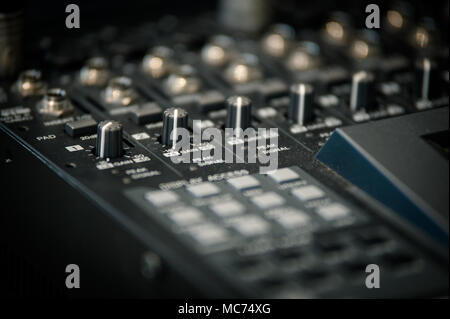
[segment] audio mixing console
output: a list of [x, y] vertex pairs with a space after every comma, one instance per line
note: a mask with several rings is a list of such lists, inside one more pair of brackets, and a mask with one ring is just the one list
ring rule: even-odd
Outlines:
[[[48, 36], [35, 29], [22, 49], [24, 58], [15, 71], [0, 64], [0, 116], [1, 246], [10, 276], [8, 292], [19, 295], [24, 288], [12, 278], [28, 273], [26, 293], [70, 296], [306, 298], [442, 297], [448, 295], [448, 131], [449, 125], [448, 10], [432, 10], [421, 3], [389, 2], [380, 4], [380, 29], [365, 28], [365, 4], [340, 11], [326, 8], [302, 10], [294, 1], [272, 3], [274, 10], [264, 10], [263, 1], [221, 1], [220, 10], [179, 17], [163, 15], [118, 26], [103, 16], [104, 26]], [[65, 269], [68, 264], [79, 265], [83, 289], [64, 289]], [[0, 47], [4, 31], [22, 32], [20, 16], [0, 13]], [[366, 284], [367, 265], [379, 266], [382, 287], [370, 290]]]

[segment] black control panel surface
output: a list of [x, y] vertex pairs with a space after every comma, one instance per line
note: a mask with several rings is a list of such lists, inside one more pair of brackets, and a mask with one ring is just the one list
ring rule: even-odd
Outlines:
[[[366, 29], [363, 10], [345, 13], [326, 9], [302, 23], [295, 19], [295, 5], [292, 13], [277, 8], [280, 23], [265, 23], [255, 30], [234, 29], [211, 11], [189, 18], [164, 17], [117, 27], [102, 27], [70, 37], [43, 37], [27, 43], [28, 54], [20, 73], [0, 81], [1, 184], [3, 201], [10, 207], [2, 215], [2, 230], [6, 243], [22, 238], [21, 250], [31, 244], [20, 232], [38, 234], [36, 223], [44, 233], [47, 257], [58, 251], [66, 252], [55, 264], [71, 264], [80, 258], [96, 279], [104, 262], [117, 279], [124, 277], [120, 292], [128, 296], [173, 296], [299, 298], [439, 297], [448, 295], [448, 39], [448, 17], [423, 17], [419, 7], [412, 12], [396, 5], [382, 11], [382, 29]], [[378, 289], [368, 289], [366, 266], [373, 264], [379, 267], [383, 285]], [[212, 129], [222, 134], [220, 138], [197, 140], [194, 133]], [[178, 129], [186, 129], [189, 135], [182, 148], [175, 136]], [[256, 135], [248, 136], [226, 130], [254, 128]], [[249, 161], [252, 145], [256, 145], [256, 162]], [[105, 291], [101, 283], [92, 283], [92, 291]], [[276, 159], [277, 163], [269, 172], [260, 169], [268, 166]], [[182, 155], [189, 159], [185, 164], [175, 162]], [[75, 233], [77, 240], [67, 238]], [[39, 235], [33, 243], [39, 245]]]

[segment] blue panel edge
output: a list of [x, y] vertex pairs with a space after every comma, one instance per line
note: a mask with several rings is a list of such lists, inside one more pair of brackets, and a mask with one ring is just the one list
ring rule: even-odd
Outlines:
[[390, 208], [400, 216], [408, 220], [436, 240], [448, 247], [449, 245], [449, 235], [447, 231], [441, 228], [438, 224], [428, 217], [426, 213], [412, 201], [378, 169], [356, 148], [350, 143], [340, 130], [336, 130], [326, 143], [316, 155], [316, 158], [332, 169], [337, 173], [385, 205]]

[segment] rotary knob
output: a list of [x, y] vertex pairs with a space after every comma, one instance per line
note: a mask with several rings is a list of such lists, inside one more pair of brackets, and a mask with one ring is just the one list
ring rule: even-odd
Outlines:
[[170, 72], [174, 65], [173, 58], [174, 51], [168, 47], [162, 46], [158, 46], [153, 48], [150, 52], [146, 54], [143, 60], [142, 64], [142, 68], [144, 72], [154, 78], [158, 79], [166, 76]]
[[38, 70], [31, 69], [25, 71], [21, 73], [16, 83], [14, 84], [13, 89], [16, 93], [17, 92], [24, 97], [32, 96], [40, 94], [45, 91], [47, 86], [45, 82], [43, 81], [41, 72]]
[[187, 129], [188, 125], [188, 112], [181, 108], [170, 108], [165, 110], [163, 114], [163, 125], [161, 137], [161, 142], [165, 145], [170, 147], [175, 145], [181, 138], [178, 129], [180, 128]]
[[110, 76], [110, 72], [108, 70], [108, 62], [105, 58], [101, 57], [93, 57], [88, 60], [86, 64], [80, 71], [79, 77], [80, 81], [83, 85], [90, 86], [102, 86], [106, 84]]
[[232, 48], [233, 50], [234, 41], [232, 38], [225, 35], [216, 35], [202, 48], [201, 53], [202, 60], [207, 64], [213, 66], [224, 66], [230, 60], [231, 54]]
[[262, 42], [262, 47], [265, 52], [270, 55], [276, 57], [283, 57], [287, 53], [291, 46], [295, 36], [295, 32], [293, 28], [287, 25], [283, 24], [278, 24], [271, 27], [270, 31], [263, 37]]
[[128, 106], [133, 103], [138, 99], [138, 94], [133, 86], [132, 80], [130, 78], [123, 76], [119, 76], [121, 77], [116, 77], [111, 79], [108, 84], [103, 93], [104, 99], [107, 103], [113, 104], [117, 104], [125, 106]]
[[38, 109], [41, 114], [48, 116], [57, 117], [61, 117], [73, 113], [74, 107], [68, 97], [65, 90], [60, 88], [52, 88], [48, 89], [46, 93], [38, 104]]
[[98, 157], [103, 158], [116, 158], [122, 156], [122, 139], [123, 129], [122, 124], [116, 121], [110, 120], [99, 122], [97, 129], [97, 139], [96, 152]]
[[263, 77], [263, 73], [260, 65], [259, 58], [253, 54], [245, 53], [238, 57], [234, 62], [230, 63], [224, 71], [224, 76], [226, 80], [234, 84], [240, 84], [253, 82], [259, 80]]
[[424, 58], [424, 59], [417, 61], [415, 65], [414, 93], [415, 97], [422, 100], [427, 100], [435, 98], [438, 93], [439, 89], [439, 83], [438, 71], [436, 66], [429, 58]]
[[250, 126], [251, 120], [251, 108], [252, 104], [251, 100], [247, 97], [243, 96], [233, 96], [226, 99], [227, 111], [227, 118], [226, 127], [234, 129], [240, 129], [244, 130]]
[[312, 86], [308, 84], [302, 83], [298, 83], [291, 86], [290, 91], [289, 118], [295, 123], [303, 126], [310, 122], [314, 119], [314, 90]]
[[375, 78], [373, 74], [365, 71], [361, 71], [354, 74], [352, 78], [352, 84], [350, 98], [350, 111], [355, 112], [362, 110], [368, 110], [372, 109], [376, 106], [375, 91]]

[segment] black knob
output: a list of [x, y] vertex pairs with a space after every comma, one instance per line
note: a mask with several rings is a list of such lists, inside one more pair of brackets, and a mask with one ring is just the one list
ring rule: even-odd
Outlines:
[[439, 85], [440, 87], [439, 79], [438, 70], [435, 63], [434, 63], [427, 58], [423, 58], [425, 59], [420, 60], [415, 63], [415, 68], [414, 91], [414, 96], [418, 99], [423, 100], [427, 100], [431, 99], [436, 98], [439, 92]]
[[350, 111], [354, 112], [362, 110], [368, 110], [373, 109], [376, 105], [376, 101], [375, 78], [373, 74], [365, 71], [361, 71], [354, 74], [352, 78], [352, 84], [350, 98]]
[[289, 118], [295, 123], [301, 125], [305, 125], [310, 122], [314, 119], [314, 90], [312, 86], [308, 84], [302, 83], [292, 84], [290, 91]]
[[250, 126], [251, 120], [251, 108], [252, 104], [251, 100], [247, 97], [243, 96], [231, 96], [226, 100], [227, 110], [227, 120], [226, 127], [234, 129], [240, 129], [244, 130]]
[[122, 126], [119, 122], [111, 120], [107, 120], [99, 123], [97, 127], [97, 139], [96, 152], [98, 157], [103, 158], [114, 158], [122, 156], [122, 134], [123, 130]]
[[165, 110], [163, 114], [163, 126], [161, 136], [161, 140], [164, 145], [168, 146], [172, 146], [182, 138], [177, 129], [182, 128], [187, 129], [188, 125], [188, 112], [181, 108], [170, 108]]

